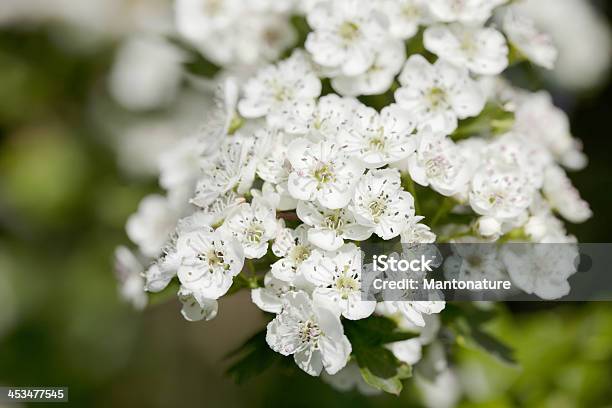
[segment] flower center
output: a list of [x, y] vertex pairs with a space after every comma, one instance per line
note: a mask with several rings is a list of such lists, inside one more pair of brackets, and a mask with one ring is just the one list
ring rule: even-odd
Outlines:
[[328, 164], [325, 164], [316, 169], [314, 173], [314, 177], [319, 183], [323, 184], [331, 182], [334, 180], [334, 175], [332, 169]]
[[446, 100], [446, 94], [444, 90], [437, 87], [435, 87], [430, 89], [426, 95], [426, 99], [431, 107], [435, 109], [445, 104]]
[[293, 259], [296, 263], [301, 263], [306, 260], [310, 256], [311, 252], [309, 248], [303, 245], [297, 245], [293, 250], [291, 255]]
[[343, 221], [341, 216], [340, 216], [339, 212], [334, 212], [326, 217], [324, 221], [324, 224], [326, 228], [336, 231], [341, 231], [344, 224], [344, 221]]
[[317, 343], [319, 338], [322, 334], [322, 332], [318, 325], [314, 322], [310, 320], [305, 322], [301, 322], [298, 331], [298, 335], [301, 343]]
[[248, 242], [253, 243], [260, 243], [263, 237], [264, 231], [262, 227], [259, 223], [254, 223], [249, 226], [245, 232], [245, 238]]
[[411, 4], [405, 4], [401, 9], [401, 14], [407, 19], [412, 20], [417, 18], [420, 17], [420, 12], [418, 8]]
[[[381, 134], [379, 135], [370, 139], [369, 144], [371, 150], [379, 152], [384, 150], [385, 146], [385, 141]], [[382, 128], [380, 132], [382, 135]]]
[[383, 200], [379, 198], [369, 203], [368, 207], [371, 214], [376, 221], [381, 215], [383, 215], [387, 207], [386, 202]]
[[342, 275], [336, 279], [335, 283], [336, 289], [340, 292], [342, 299], [346, 300], [350, 294], [358, 290], [359, 286], [357, 280], [349, 276]]
[[359, 26], [353, 22], [347, 21], [343, 23], [342, 23], [339, 29], [339, 34], [344, 40], [349, 41], [354, 40], [359, 34]]
[[438, 156], [427, 161], [425, 166], [426, 168], [426, 173], [428, 178], [435, 178], [439, 177], [444, 173], [444, 169], [446, 166], [446, 160], [442, 157]]
[[204, 11], [207, 15], [212, 16], [218, 15], [220, 13], [222, 5], [222, 1], [218, 0], [209, 0], [205, 2], [204, 7]]

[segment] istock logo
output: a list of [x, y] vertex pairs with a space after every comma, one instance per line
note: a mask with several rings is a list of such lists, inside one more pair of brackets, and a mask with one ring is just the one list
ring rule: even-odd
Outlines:
[[429, 272], [433, 271], [431, 264], [435, 260], [431, 259], [427, 259], [425, 255], [421, 255], [420, 259], [405, 260], [407, 259], [397, 259], [393, 257], [390, 258], [386, 255], [373, 255], [373, 270], [376, 272], [394, 271], [409, 272]]

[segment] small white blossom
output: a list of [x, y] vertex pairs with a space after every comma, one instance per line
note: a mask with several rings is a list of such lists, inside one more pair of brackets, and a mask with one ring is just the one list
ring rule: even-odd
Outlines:
[[307, 22], [313, 30], [306, 39], [305, 47], [312, 55], [314, 61], [322, 66], [338, 70], [339, 73], [349, 76], [361, 75], [373, 64], [376, 52], [386, 38], [386, 32], [379, 17], [370, 3], [357, 0], [336, 0], [318, 3], [307, 15]]
[[574, 223], [581, 223], [586, 221], [593, 215], [588, 203], [583, 200], [576, 188], [572, 185], [571, 181], [561, 167], [555, 166], [551, 166], [546, 169], [544, 178], [543, 193], [553, 208], [567, 220]]
[[335, 209], [345, 207], [352, 197], [354, 186], [363, 172], [363, 168], [356, 158], [350, 157], [338, 143], [327, 141], [323, 141], [315, 144], [305, 139], [301, 138], [291, 143], [288, 149], [288, 157], [293, 169], [289, 177], [288, 186], [290, 194], [298, 200], [315, 200], [326, 208]]
[[302, 274], [304, 264], [307, 263], [313, 252], [313, 248], [308, 239], [308, 229], [303, 223], [294, 230], [288, 228], [284, 228], [279, 231], [272, 246], [273, 253], [282, 258], [271, 265], [271, 273], [276, 278], [288, 282], [294, 282], [297, 276]]
[[327, 139], [334, 139], [342, 127], [348, 126], [353, 116], [354, 111], [361, 105], [355, 98], [345, 97], [341, 97], [335, 94], [330, 94], [322, 97], [316, 102], [294, 104], [286, 113], [286, 118], [285, 130], [292, 134], [306, 135], [311, 140], [316, 141]]
[[400, 41], [390, 41], [383, 45], [377, 51], [373, 63], [364, 73], [354, 76], [339, 75], [333, 78], [331, 82], [333, 88], [339, 93], [347, 96], [370, 95], [384, 94], [392, 85], [396, 76], [400, 71], [406, 59], [405, 44]]
[[452, 140], [441, 133], [435, 133], [428, 128], [418, 134], [416, 153], [407, 159], [407, 167], [411, 178], [417, 183], [423, 186], [430, 186], [436, 191], [446, 196], [451, 196], [466, 190], [470, 175], [466, 160]]
[[477, 214], [490, 216], [499, 220], [510, 219], [518, 216], [527, 209], [530, 204], [534, 193], [534, 189], [530, 184], [528, 179], [518, 170], [511, 172], [501, 172], [493, 170], [484, 170], [477, 173], [472, 180], [469, 196], [469, 201], [472, 208]]
[[137, 244], [141, 252], [145, 255], [151, 257], [155, 257], [160, 254], [162, 248], [175, 228], [180, 214], [177, 211], [165, 197], [153, 194], [146, 197], [140, 202], [137, 213], [130, 216], [126, 225], [126, 232], [131, 241]]
[[402, 300], [398, 301], [386, 301], [381, 303], [389, 313], [399, 313], [410, 322], [419, 327], [425, 327], [426, 323], [424, 315], [428, 315], [440, 313], [445, 307], [445, 301], [441, 300], [417, 301]]
[[297, 290], [293, 284], [283, 280], [276, 279], [270, 271], [264, 276], [264, 287], [255, 288], [251, 290], [251, 300], [262, 310], [271, 313], [279, 314], [282, 311], [283, 303], [282, 297], [286, 294]]
[[436, 234], [431, 231], [430, 227], [419, 222], [424, 218], [420, 216], [414, 216], [411, 220], [404, 228], [400, 235], [400, 242], [403, 244], [428, 244], [436, 242]]
[[508, 67], [508, 48], [504, 36], [498, 31], [490, 27], [481, 28], [469, 27], [457, 24], [450, 25], [438, 25], [427, 28], [424, 33], [424, 45], [426, 49], [457, 66], [466, 67], [473, 73], [483, 75], [498, 75]]
[[399, 39], [406, 40], [416, 35], [418, 31], [419, 26], [430, 22], [429, 11], [427, 5], [428, 0], [383, 0], [381, 6], [381, 10], [389, 21], [389, 30], [392, 36]]
[[315, 258], [304, 270], [305, 277], [316, 286], [313, 292], [313, 301], [322, 304], [329, 304], [347, 319], [354, 320], [366, 318], [372, 314], [376, 306], [376, 302], [363, 300], [361, 291], [362, 281], [361, 275], [362, 263], [362, 252], [353, 244], [348, 244], [335, 251], [322, 254], [316, 251]]
[[358, 224], [351, 212], [345, 209], [338, 209], [332, 210], [324, 208], [314, 203], [299, 201], [297, 208], [297, 214], [301, 221], [312, 227], [308, 231], [308, 239], [311, 243], [324, 250], [331, 251], [336, 250], [344, 244], [344, 240], [365, 240], [371, 236], [372, 232], [370, 228]]
[[506, 2], [508, 0], [428, 0], [429, 9], [434, 17], [440, 21], [445, 22], [460, 22], [469, 25], [480, 24], [485, 22], [491, 15], [494, 8]]
[[413, 55], [407, 61], [399, 77], [399, 81], [402, 86], [395, 93], [396, 100], [399, 105], [411, 113], [419, 125], [419, 130], [429, 126], [434, 130], [449, 134], [457, 128], [458, 120], [478, 115], [484, 107], [485, 99], [478, 86], [469, 76], [467, 69], [458, 68], [440, 59], [432, 66], [422, 55]]
[[228, 217], [220, 228], [224, 232], [232, 236], [242, 245], [246, 258], [260, 258], [264, 256], [268, 249], [268, 241], [275, 238], [278, 226], [276, 219], [275, 210], [268, 202], [260, 198], [255, 197], [251, 203], [244, 203], [237, 207], [230, 217]]
[[244, 264], [244, 255], [241, 245], [234, 239], [225, 235], [220, 231], [214, 231], [208, 227], [201, 228], [178, 236], [176, 247], [181, 259], [177, 275], [183, 287], [192, 293], [196, 299], [217, 299], [225, 294], [232, 285], [233, 277], [239, 274]]
[[306, 293], [302, 292], [286, 294], [283, 298], [284, 304], [281, 312], [268, 324], [267, 329], [266, 341], [273, 350], [286, 356], [293, 355], [296, 363], [300, 369], [313, 376], [318, 376], [324, 368], [327, 373], [334, 374], [341, 370], [347, 364], [352, 348], [350, 343], [345, 335], [340, 319], [333, 311], [312, 302]]
[[415, 138], [413, 134], [415, 124], [408, 113], [395, 104], [386, 107], [379, 113], [371, 107], [361, 106], [355, 113], [355, 117], [350, 128], [340, 132], [339, 139], [343, 146], [343, 150], [360, 158], [366, 168], [377, 168], [404, 159], [415, 151]]
[[184, 287], [180, 287], [178, 294], [179, 300], [181, 301], [182, 305], [181, 313], [186, 320], [193, 322], [203, 320], [209, 321], [215, 318], [218, 312], [218, 303], [216, 300], [203, 298], [198, 296], [198, 292], [192, 292]]
[[508, 37], [511, 44], [529, 60], [538, 65], [548, 69], [553, 69], [558, 56], [558, 51], [554, 45], [551, 37], [547, 34], [540, 32], [535, 26], [534, 22], [526, 16], [521, 15], [513, 10], [508, 10], [503, 21], [503, 28]]
[[129, 249], [123, 246], [119, 246], [115, 251], [115, 272], [120, 285], [119, 292], [122, 298], [132, 304], [135, 309], [141, 310], [147, 305], [148, 299], [145, 290], [145, 282], [143, 276], [143, 267], [141, 263]]
[[275, 127], [283, 127], [283, 113], [297, 104], [312, 102], [321, 92], [321, 83], [303, 54], [296, 52], [289, 58], [275, 65], [268, 66], [260, 70], [257, 75], [246, 83], [244, 87], [244, 97], [238, 104], [239, 111], [245, 118], [257, 118], [265, 116], [269, 125]]
[[356, 188], [351, 209], [358, 223], [371, 229], [377, 235], [386, 240], [396, 237], [404, 230], [414, 215], [414, 200], [411, 194], [402, 189], [400, 175], [398, 169], [384, 169], [382, 170], [371, 170], [363, 177]]

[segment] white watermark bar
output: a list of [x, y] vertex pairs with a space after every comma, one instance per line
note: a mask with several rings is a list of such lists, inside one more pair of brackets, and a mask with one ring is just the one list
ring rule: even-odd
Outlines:
[[12, 403], [19, 404], [27, 402], [42, 402], [46, 403], [55, 402], [68, 402], [68, 387], [45, 387], [0, 387], [0, 404], [10, 404]]
[[612, 301], [612, 243], [467, 243], [445, 244], [420, 244], [414, 245], [383, 242], [362, 244], [362, 278], [361, 291], [363, 300], [390, 301], [472, 301], [476, 300], [491, 301]]

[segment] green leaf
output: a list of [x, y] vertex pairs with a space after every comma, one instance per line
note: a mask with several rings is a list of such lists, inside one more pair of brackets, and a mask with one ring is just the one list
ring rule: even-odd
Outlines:
[[484, 136], [492, 136], [505, 133], [511, 129], [514, 123], [515, 119], [514, 113], [507, 111], [499, 104], [489, 103], [477, 117], [469, 118], [461, 121], [456, 131], [450, 136], [455, 140], [461, 140], [475, 135]]
[[269, 348], [266, 341], [266, 329], [264, 329], [247, 340], [243, 345], [232, 351], [225, 356], [226, 359], [235, 359], [236, 361], [230, 365], [226, 372], [226, 374], [233, 378], [237, 384], [241, 384], [258, 375], [282, 359], [282, 356]]
[[460, 307], [456, 305], [447, 304], [445, 311], [442, 315], [444, 324], [454, 332], [456, 343], [460, 346], [472, 349], [479, 349], [492, 355], [502, 362], [512, 365], [518, 364], [517, 363], [512, 349], [487, 332], [482, 329], [483, 325], [491, 320], [496, 316], [495, 309], [485, 310], [477, 308], [471, 305]]
[[379, 316], [373, 316], [367, 319], [345, 322], [345, 332], [353, 347], [353, 355], [359, 367], [363, 378], [369, 385], [386, 392], [398, 395], [402, 389], [402, 380], [411, 376], [411, 367], [397, 359], [391, 351], [386, 348], [385, 344], [417, 337], [417, 333], [401, 331], [394, 321], [388, 318]]

